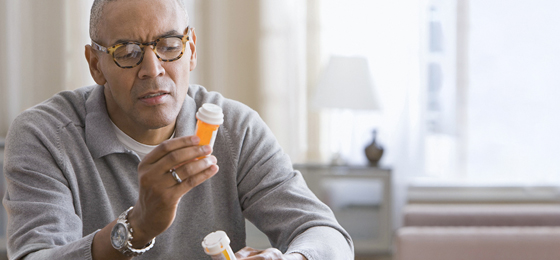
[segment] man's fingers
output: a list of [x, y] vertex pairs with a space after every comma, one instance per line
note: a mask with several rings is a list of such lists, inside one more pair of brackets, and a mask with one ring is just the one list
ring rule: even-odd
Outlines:
[[187, 136], [185, 137], [180, 137], [167, 140], [163, 142], [159, 145], [151, 152], [144, 157], [143, 163], [152, 164], [158, 161], [163, 157], [173, 151], [179, 149], [198, 145], [200, 141], [200, 138], [196, 136]]
[[[195, 185], [193, 187], [200, 183], [197, 182], [197, 178], [193, 178], [193, 177], [202, 173], [209, 168], [217, 163], [217, 158], [214, 156], [209, 156], [202, 159], [192, 161], [175, 168], [175, 171], [178, 177], [181, 181], [181, 185], [184, 182], [191, 182], [191, 184], [187, 184], [187, 186]], [[170, 174], [167, 174], [170, 176], [163, 176], [169, 180], [166, 182], [168, 187], [174, 186], [180, 183]]]
[[[176, 150], [170, 152], [156, 162], [150, 165], [150, 168], [163, 170], [163, 172], [167, 171], [171, 169], [177, 169], [184, 166], [197, 161], [196, 158], [198, 158], [210, 155], [212, 151], [211, 147], [207, 145], [203, 146], [192, 146], [184, 148], [180, 148]], [[198, 172], [196, 171], [190, 171], [193, 172]]]
[[236, 253], [236, 257], [240, 260], [262, 260], [266, 259], [275, 260], [286, 259], [282, 253], [278, 249], [274, 248], [269, 248], [265, 250], [257, 250], [252, 248], [246, 247]]
[[182, 171], [180, 173], [181, 179], [185, 179], [204, 170], [217, 163], [217, 159], [216, 157], [211, 155], [211, 156], [190, 162], [181, 166], [181, 167], [178, 169]]
[[246, 257], [255, 255], [263, 251], [259, 250], [250, 247], [246, 247], [242, 249], [235, 253], [235, 256], [238, 258], [246, 258]]
[[183, 182], [178, 186], [181, 186], [184, 190], [184, 192], [187, 192], [213, 176], [218, 172], [219, 168], [217, 165], [214, 164], [209, 167], [203, 171], [197, 174], [192, 175], [183, 180]]

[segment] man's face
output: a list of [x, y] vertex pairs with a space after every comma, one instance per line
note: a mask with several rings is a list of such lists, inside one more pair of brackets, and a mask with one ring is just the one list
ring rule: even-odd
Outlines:
[[[196, 66], [196, 56], [194, 42], [196, 38], [192, 31], [191, 41], [187, 43], [183, 56], [178, 60], [170, 62], [164, 62], [160, 61], [150, 47], [145, 47], [143, 62], [134, 68], [123, 69], [117, 66], [112, 59], [111, 55], [96, 51], [97, 63], [92, 64], [99, 71], [96, 76], [92, 69], [92, 74], [98, 84], [103, 84], [109, 114], [114, 123], [127, 133], [140, 133], [174, 124], [177, 116], [188, 91], [189, 73]], [[120, 0], [107, 4], [103, 11], [102, 20], [99, 25], [99, 39], [95, 39], [100, 44], [107, 47], [123, 41], [150, 42], [162, 36], [169, 35], [182, 35], [188, 25], [183, 11], [176, 0]], [[90, 69], [92, 63], [90, 58]]]

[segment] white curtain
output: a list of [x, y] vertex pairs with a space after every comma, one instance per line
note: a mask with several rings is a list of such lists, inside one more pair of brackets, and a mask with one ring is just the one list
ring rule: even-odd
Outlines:
[[469, 136], [466, 149], [467, 178], [474, 181], [484, 181], [510, 182], [523, 185], [537, 184], [541, 185], [560, 184], [560, 162], [558, 158], [560, 151], [560, 121], [557, 114], [560, 109], [560, 72], [560, 32], [557, 27], [560, 23], [560, 2], [553, 0], [543, 0], [527, 2], [522, 0], [510, 1], [491, 1], [471, 0], [470, 11], [471, 25], [469, 51], [469, 82], [466, 132]]
[[[455, 184], [528, 186], [535, 185], [560, 185], [558, 175], [560, 164], [556, 158], [560, 151], [560, 140], [557, 134], [560, 128], [555, 112], [560, 110], [558, 102], [560, 79], [557, 69], [560, 65], [560, 52], [557, 47], [560, 43], [560, 34], [556, 28], [560, 21], [555, 11], [560, 7], [559, 2], [553, 0], [525, 1], [441, 0], [426, 0], [422, 27], [427, 28], [427, 21], [438, 20], [442, 29], [442, 50], [428, 53], [428, 40], [429, 30], [423, 30], [423, 65], [440, 62], [443, 66], [441, 90], [436, 98], [439, 106], [430, 111], [430, 86], [424, 86], [426, 94], [421, 95], [427, 107], [422, 124], [438, 121], [443, 127], [426, 131], [423, 137], [425, 144], [425, 166], [423, 170], [426, 175], [423, 181]], [[423, 85], [428, 85], [429, 77], [427, 70], [423, 69]], [[434, 17], [428, 17], [428, 6], [438, 11]]]
[[[321, 0], [321, 29], [322, 61], [327, 62], [329, 55], [364, 56], [368, 58], [376, 91], [379, 96], [382, 110], [370, 116], [356, 116], [355, 128], [360, 128], [351, 145], [352, 151], [347, 153], [353, 163], [366, 163], [363, 147], [371, 140], [371, 129], [378, 128], [378, 141], [384, 146], [385, 150], [381, 163], [392, 170], [394, 223], [397, 227], [401, 221], [400, 214], [401, 206], [406, 202], [406, 187], [410, 176], [421, 173], [423, 148], [422, 139], [422, 111], [423, 107], [420, 77], [420, 27], [419, 23], [422, 10], [422, 2], [417, 0], [388, 0], [384, 1], [352, 0], [342, 1], [332, 0]], [[327, 142], [338, 141], [332, 138], [324, 140]], [[364, 123], [359, 120], [369, 120]]]
[[195, 70], [193, 80], [211, 90], [221, 92], [224, 96], [243, 102], [257, 111], [268, 125], [282, 146], [295, 163], [306, 159], [306, 122], [307, 118], [306, 107], [306, 2], [297, 0], [284, 1], [264, 0], [247, 0], [233, 1], [211, 0], [194, 0], [194, 22], [198, 38], [198, 66]]
[[89, 15], [92, 0], [52, 0], [48, 1], [36, 0], [2, 0], [0, 4], [0, 63], [0, 136], [4, 136], [7, 132], [10, 122], [22, 111], [50, 97], [55, 93], [64, 90], [74, 89], [92, 83], [84, 56], [84, 47], [89, 41], [88, 31]]

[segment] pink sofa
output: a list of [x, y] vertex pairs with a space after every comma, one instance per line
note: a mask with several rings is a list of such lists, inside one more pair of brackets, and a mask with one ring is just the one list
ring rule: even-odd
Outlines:
[[501, 259], [514, 260], [560, 260], [560, 205], [554, 204], [438, 204], [412, 204], [405, 207], [404, 212], [404, 226], [397, 231], [395, 239], [395, 260], [497, 260]]

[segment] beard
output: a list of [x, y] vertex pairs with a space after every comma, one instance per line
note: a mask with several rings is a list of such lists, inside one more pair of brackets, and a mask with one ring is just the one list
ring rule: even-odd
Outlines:
[[128, 113], [130, 117], [135, 119], [138, 124], [142, 125], [148, 129], [158, 129], [174, 123], [182, 107], [185, 96], [171, 79], [158, 78], [150, 81], [143, 81], [133, 87], [132, 94], [131, 96], [140, 99], [145, 98], [141, 95], [145, 93], [162, 92], [166, 94], [166, 101], [165, 103], [152, 106], [135, 106]]

